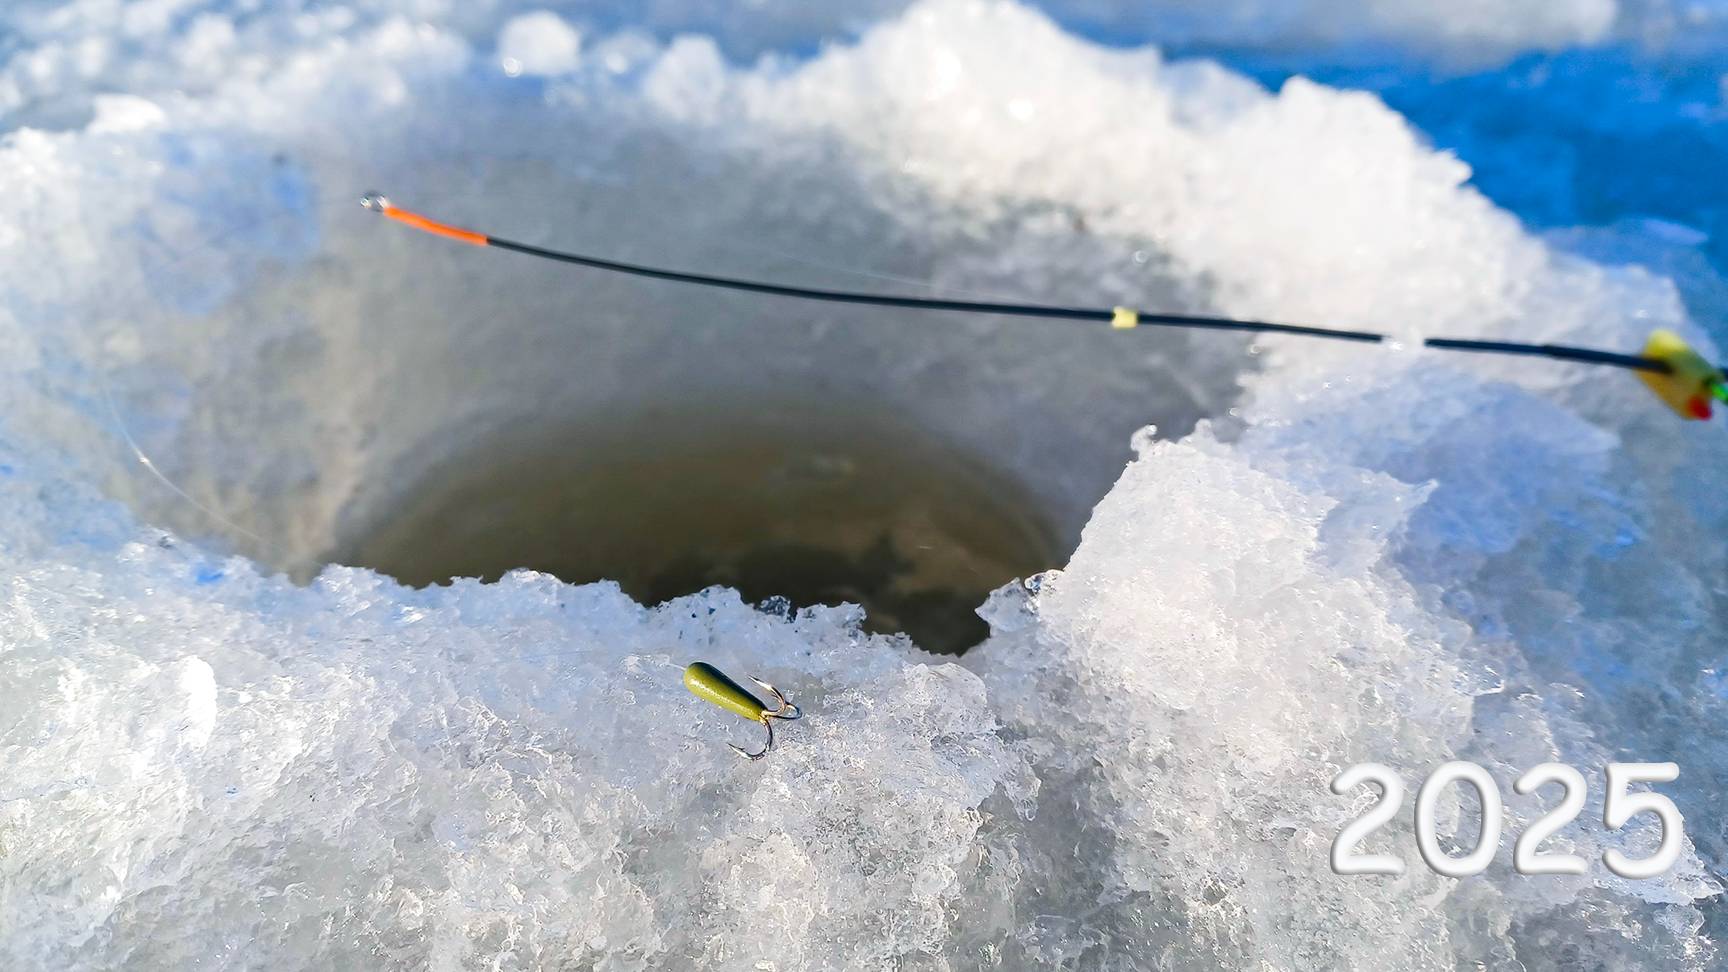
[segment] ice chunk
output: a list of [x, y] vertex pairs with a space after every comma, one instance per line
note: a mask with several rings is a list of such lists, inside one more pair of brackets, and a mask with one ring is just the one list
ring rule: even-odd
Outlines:
[[[25, 968], [261, 966], [690, 968], [1266, 966], [1706, 968], [1716, 962], [1727, 838], [1714, 807], [1728, 781], [1721, 598], [1724, 475], [1711, 429], [1679, 426], [1624, 375], [1270, 340], [1229, 414], [1242, 348], [1143, 331], [1094, 345], [1060, 331], [1015, 344], [995, 323], [815, 316], [715, 298], [693, 322], [690, 293], [628, 289], [390, 234], [351, 201], [385, 175], [513, 226], [633, 250], [737, 260], [767, 221], [798, 259], [831, 252], [957, 289], [1178, 300], [1210, 311], [1631, 347], [1657, 323], [1704, 340], [1674, 284], [1647, 268], [1555, 248], [1463, 184], [1469, 174], [1374, 98], [1297, 80], [1271, 93], [1228, 71], [1079, 41], [1038, 12], [1002, 3], [933, 2], [811, 57], [740, 66], [716, 41], [600, 37], [529, 100], [517, 84], [475, 84], [473, 69], [515, 7], [477, 5], [417, 23], [383, 1], [341, 9], [135, 17], [117, 46], [107, 3], [8, 12], [21, 50], [0, 71], [0, 104], [30, 109], [0, 151], [0, 485], [0, 965]], [[925, 397], [930, 423], [968, 427], [1028, 468], [1055, 465], [1045, 499], [1083, 496], [1072, 455], [1115, 466], [1128, 437], [1102, 426], [1180, 400], [1218, 412], [1176, 443], [1144, 435], [1065, 566], [991, 598], [992, 638], [957, 666], [860, 630], [856, 609], [758, 610], [719, 588], [646, 609], [605, 583], [575, 589], [540, 574], [412, 591], [366, 571], [332, 567], [305, 586], [147, 523], [223, 532], [154, 479], [117, 473], [141, 442], [189, 495], [266, 531], [319, 551], [364, 510], [360, 491], [528, 413], [742, 374], [790, 381], [812, 372], [890, 403]], [[1452, 757], [1482, 762], [1503, 783], [1539, 760], [1679, 759], [1689, 842], [1676, 870], [1654, 881], [1520, 878], [1502, 856], [1479, 878], [1341, 879], [1324, 868], [1329, 839], [1358, 808], [1325, 789], [1342, 765], [1378, 758], [1415, 779]], [[722, 744], [753, 728], [684, 694], [678, 670], [692, 659], [772, 679], [808, 712], [764, 763], [740, 764]], [[1502, 38], [1594, 37], [1600, 8], [1582, 3], [1510, 20]], [[1595, 805], [1557, 839], [1586, 856], [1652, 836], [1604, 834]], [[1181, 365], [1154, 383], [1132, 368], [1164, 353]], [[1371, 849], [1410, 851], [1403, 817]], [[1514, 830], [1541, 812], [1538, 800], [1508, 800]], [[1501, 28], [1468, 16], [1448, 45]], [[1445, 825], [1468, 831], [1472, 810], [1447, 802]], [[143, 100], [79, 104], [94, 89]]]

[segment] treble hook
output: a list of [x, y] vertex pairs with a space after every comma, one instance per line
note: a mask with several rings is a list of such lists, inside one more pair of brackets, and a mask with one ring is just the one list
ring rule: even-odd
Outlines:
[[694, 662], [684, 670], [683, 681], [687, 689], [696, 696], [749, 720], [761, 723], [767, 731], [766, 743], [760, 752], [751, 753], [736, 745], [731, 746], [740, 756], [753, 761], [763, 758], [773, 748], [774, 738], [772, 719], [791, 720], [801, 718], [801, 710], [772, 685], [752, 675], [750, 679], [774, 698], [777, 707], [769, 709], [757, 697], [713, 666], [703, 662]]

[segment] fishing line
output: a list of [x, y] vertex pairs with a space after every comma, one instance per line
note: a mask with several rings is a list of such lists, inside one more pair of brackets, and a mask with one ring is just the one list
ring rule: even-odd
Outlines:
[[[361, 198], [363, 207], [417, 230], [470, 245], [500, 249], [542, 259], [603, 271], [690, 285], [789, 298], [920, 311], [984, 314], [1104, 324], [1121, 331], [1146, 326], [1290, 335], [1372, 344], [1393, 342], [1393, 336], [1380, 332], [1211, 316], [1149, 312], [1122, 306], [1103, 308], [923, 297], [808, 287], [632, 263], [539, 246], [461, 228], [394, 206], [384, 195], [373, 192]], [[1706, 362], [1670, 332], [1657, 331], [1640, 355], [1559, 344], [1430, 337], [1422, 345], [1439, 350], [1537, 357], [1637, 372], [1649, 387], [1683, 418], [1709, 418], [1711, 398], [1728, 403], [1728, 386], [1721, 369]]]
[[[262, 550], [272, 551], [281, 556], [280, 569], [290, 572], [315, 561], [316, 557], [306, 554], [295, 555], [284, 546], [240, 524], [224, 513], [201, 501], [167, 475], [137, 439], [121, 411], [104, 367], [92, 366], [98, 392], [110, 417], [113, 428], [133, 460], [175, 496], [232, 534], [253, 541]], [[260, 215], [245, 219], [174, 254], [162, 269], [175, 270], [196, 257], [220, 250], [230, 238], [274, 221], [286, 219], [295, 214], [280, 213], [272, 216]], [[106, 308], [117, 302], [131, 303], [155, 284], [147, 279], [133, 286], [116, 301], [95, 305], [104, 316], [116, 316]], [[72, 317], [93, 353], [102, 345], [92, 324], [84, 320], [85, 315], [74, 313]], [[69, 280], [62, 279], [62, 290], [73, 293]]]

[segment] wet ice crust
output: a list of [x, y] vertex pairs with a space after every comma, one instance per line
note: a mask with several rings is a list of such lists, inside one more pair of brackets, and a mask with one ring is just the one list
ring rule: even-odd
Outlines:
[[[0, 310], [0, 964], [17, 968], [1432, 968], [1711, 968], [1721, 861], [1721, 590], [1724, 483], [1714, 433], [1662, 415], [1633, 382], [1572, 368], [1277, 341], [1181, 345], [1199, 378], [1180, 400], [1217, 416], [1172, 439], [1141, 433], [1066, 564], [990, 598], [991, 639], [954, 664], [860, 629], [857, 609], [756, 607], [719, 588], [646, 609], [604, 583], [575, 588], [535, 573], [414, 591], [365, 570], [330, 567], [303, 585], [278, 572], [317, 552], [234, 535], [137, 468], [114, 418], [199, 502], [334, 543], [366, 466], [391, 445], [341, 419], [369, 395], [414, 394], [408, 383], [368, 386], [369, 349], [343, 345], [346, 323], [385, 315], [354, 252], [362, 238], [401, 301], [413, 275], [467, 274], [475, 257], [376, 234], [334, 176], [459, 170], [484, 185], [496, 144], [446, 118], [496, 119], [496, 140], [540, 125], [589, 154], [526, 157], [496, 218], [530, 220], [535, 195], [657, 145], [726, 170], [738, 205], [776, 206], [786, 159], [866, 191], [893, 247], [981, 237], [931, 265], [942, 284], [1180, 298], [1221, 314], [1635, 348], [1651, 326], [1672, 326], [1713, 352], [1667, 278], [1563, 254], [1463, 185], [1469, 174], [1374, 99], [1298, 80], [1270, 93], [1218, 66], [1087, 44], [1021, 6], [937, 0], [806, 58], [737, 63], [713, 40], [507, 7], [410, 20], [375, 5], [255, 16], [135, 5], [114, 29], [27, 6], [10, 29], [32, 46], [6, 63], [0, 93], [27, 121], [0, 141], [0, 250], [10, 269]], [[1508, 841], [1485, 875], [1454, 882], [1419, 867], [1406, 813], [1367, 844], [1411, 863], [1403, 878], [1337, 877], [1325, 867], [1331, 838], [1367, 804], [1326, 791], [1341, 768], [1371, 759], [1400, 769], [1409, 785], [1449, 758], [1481, 762], [1501, 781], [1514, 834], [1547, 806], [1509, 793], [1517, 774], [1551, 759], [1585, 769], [1592, 802], [1549, 846], [1597, 860], [1608, 845], [1646, 853], [1652, 828], [1608, 836], [1598, 824], [1603, 761], [1676, 759], [1689, 842], [1676, 870], [1656, 880], [1515, 876]], [[694, 659], [775, 682], [805, 710], [768, 760], [744, 765], [722, 743], [755, 740], [749, 726], [686, 695], [679, 670]], [[1086, 375], [986, 358], [1019, 386], [1028, 463], [1059, 430], [1038, 424]], [[1554, 6], [1517, 43], [1540, 48], [1607, 30], [1594, 2]], [[1453, 794], [1440, 817], [1467, 842], [1476, 811]], [[1174, 392], [1109, 386], [1096, 393], [1175, 402]], [[275, 216], [249, 221], [235, 200], [259, 196]], [[523, 275], [524, 300], [563, 285]], [[817, 224], [856, 209], [830, 196]], [[300, 387], [270, 367], [301, 360]]]

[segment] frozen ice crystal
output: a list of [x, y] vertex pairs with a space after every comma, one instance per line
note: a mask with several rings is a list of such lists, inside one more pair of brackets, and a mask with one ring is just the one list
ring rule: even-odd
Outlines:
[[[1537, 237], [1466, 184], [1470, 172], [1373, 97], [1296, 79], [1271, 92], [1220, 66], [1090, 43], [1016, 4], [934, 0], [810, 53], [895, 5], [766, 5], [717, 39], [668, 34], [713, 20], [707, 4], [655, 4], [639, 15], [510, 4], [91, 3], [8, 9], [0, 81], [0, 511], [0, 964], [10, 968], [1457, 968], [1706, 968], [1720, 961], [1724, 752], [1722, 474], [1715, 428], [1675, 423], [1633, 381], [1576, 368], [1265, 340], [1251, 370], [1241, 342], [1139, 332], [1106, 345], [977, 322], [882, 321], [715, 298], [693, 322], [690, 295], [570, 276], [391, 232], [352, 201], [372, 186], [608, 252], [819, 274], [871, 268], [965, 290], [1155, 303], [1341, 325], [1633, 347], [1656, 325], [1716, 349], [1657, 260], [1648, 224]], [[365, 570], [330, 567], [302, 585], [283, 573], [317, 561], [419, 469], [532, 411], [604, 404], [643, 388], [719, 387], [740, 374], [792, 379], [814, 360], [838, 363], [825, 382], [977, 432], [1052, 505], [1080, 505], [1085, 528], [1068, 563], [990, 598], [991, 638], [956, 665], [862, 630], [855, 607], [758, 610], [718, 587], [648, 609], [604, 583], [575, 588], [533, 573], [414, 591]], [[1478, 878], [1339, 878], [1324, 866], [1331, 836], [1362, 807], [1325, 788], [1342, 766], [1377, 759], [1415, 779], [1455, 757], [1509, 779], [1537, 762], [1677, 759], [1689, 842], [1677, 868], [1656, 880], [1517, 877], [1502, 855]], [[1354, 31], [1420, 47], [1517, 49], [1597, 42], [1666, 6], [1581, 2], [1467, 7], [1436, 29], [1429, 4], [1377, 2]], [[678, 670], [696, 658], [775, 682], [806, 710], [769, 760], [743, 765], [722, 745], [752, 728], [685, 695]], [[1310, 4], [1245, 45], [1337, 39], [1343, 6]], [[1604, 834], [1598, 801], [1555, 840], [1587, 857], [1652, 836]], [[1157, 4], [1203, 34], [1250, 8]], [[1369, 843], [1414, 858], [1407, 814]], [[805, 53], [740, 64], [737, 51], [785, 46]], [[1513, 830], [1544, 805], [1507, 795]], [[1443, 822], [1468, 833], [1471, 808], [1449, 801]], [[1115, 483], [1087, 517], [1101, 467]]]

